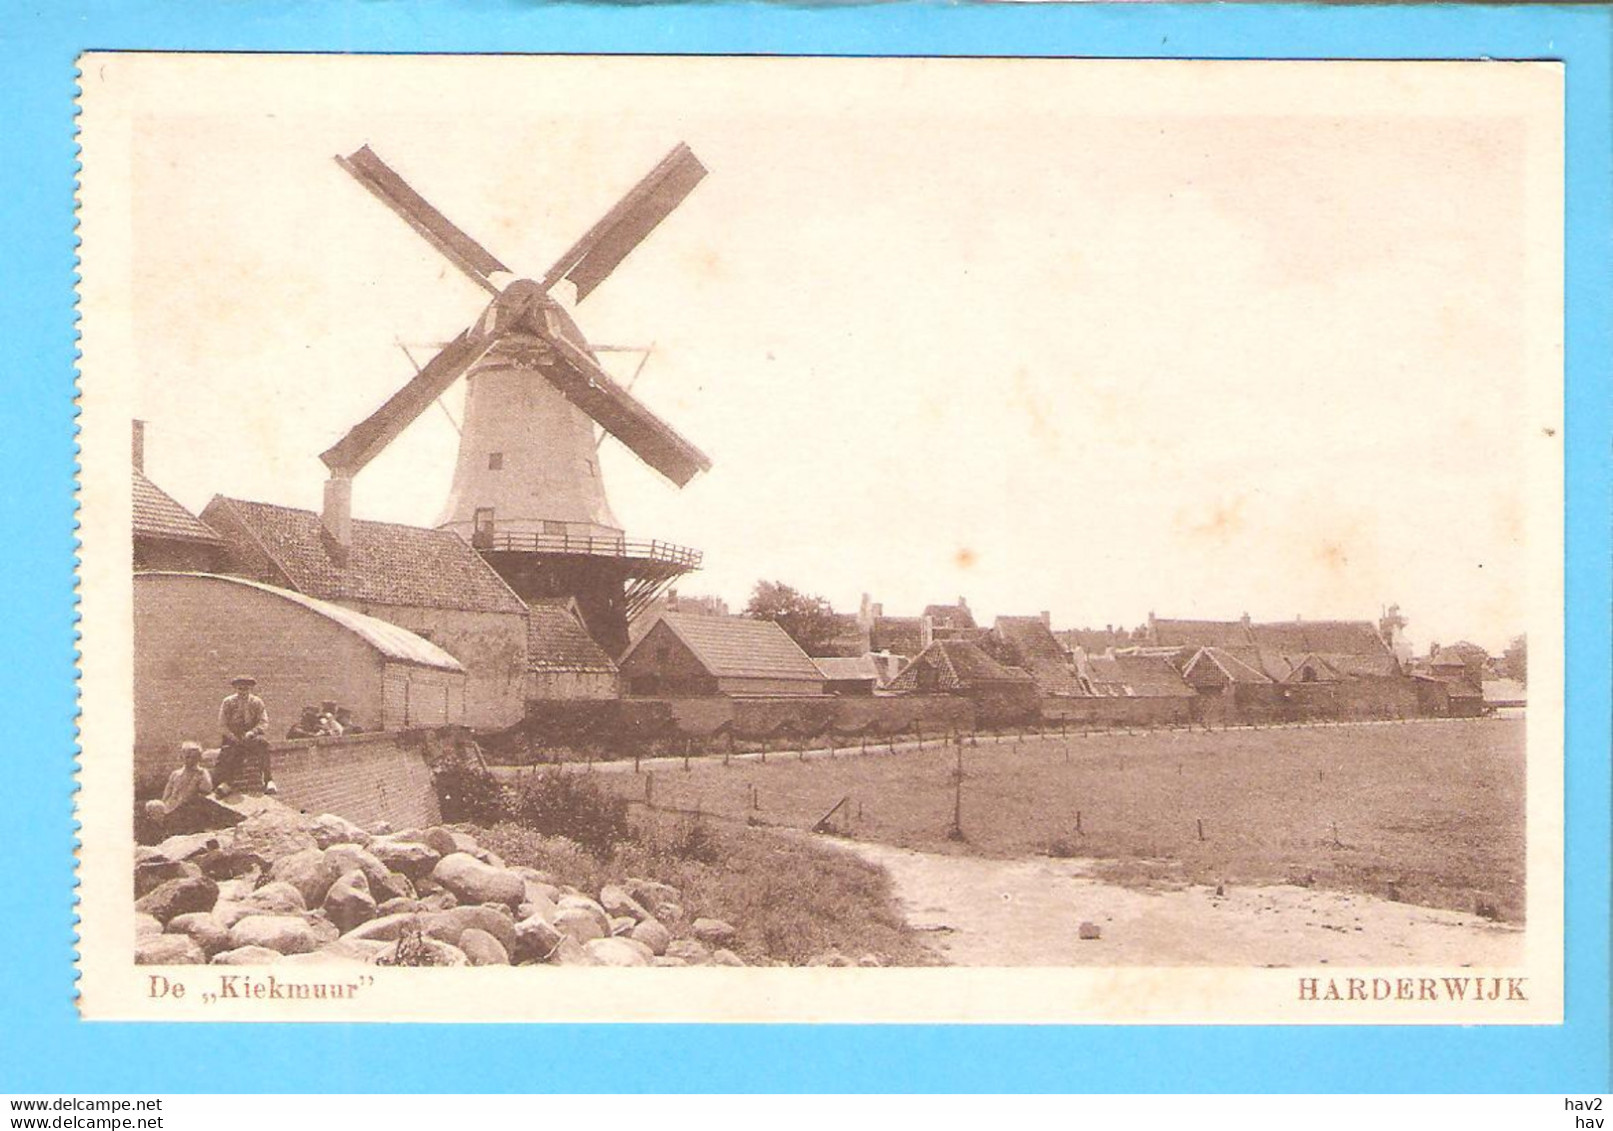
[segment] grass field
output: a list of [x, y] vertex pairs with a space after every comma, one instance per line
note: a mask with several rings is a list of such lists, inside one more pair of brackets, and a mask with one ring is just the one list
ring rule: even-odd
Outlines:
[[[1522, 922], [1524, 913], [1524, 722], [1518, 718], [1329, 727], [1037, 738], [963, 748], [962, 841], [952, 838], [956, 747], [813, 761], [704, 762], [654, 773], [653, 804], [739, 822], [809, 828], [845, 796], [834, 827], [846, 836], [931, 851], [997, 855], [1048, 854], [1096, 859], [1107, 878], [1133, 884], [1293, 882], [1349, 890]], [[598, 784], [642, 799], [647, 783], [643, 774], [599, 774]]]

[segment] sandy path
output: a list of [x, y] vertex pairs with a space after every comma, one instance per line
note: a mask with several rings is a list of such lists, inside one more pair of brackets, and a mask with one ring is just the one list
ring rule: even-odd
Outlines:
[[[1037, 857], [1002, 860], [934, 854], [869, 843], [824, 839], [888, 870], [911, 925], [925, 932], [949, 962], [960, 965], [1235, 965], [1239, 966], [1382, 965], [1505, 966], [1523, 961], [1523, 930], [1463, 914], [1391, 902], [1373, 897], [1284, 885], [1228, 889], [1220, 898], [1208, 886], [1166, 891], [1134, 890], [1093, 879], [1088, 862]], [[1102, 932], [1099, 940], [1080, 941], [1077, 933], [1082, 922], [1094, 922]]]

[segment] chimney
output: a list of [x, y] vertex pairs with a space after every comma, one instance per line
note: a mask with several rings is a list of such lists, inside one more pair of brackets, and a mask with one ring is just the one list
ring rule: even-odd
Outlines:
[[352, 526], [351, 507], [352, 481], [351, 477], [334, 472], [325, 484], [321, 519], [327, 548], [339, 565], [346, 565], [352, 542]]
[[961, 595], [958, 597], [957, 604], [961, 610], [968, 610], [969, 608], [966, 598]]
[[1050, 610], [1042, 610], [1039, 615], [1044, 627], [1051, 628], [1050, 614]]
[[132, 421], [132, 457], [133, 469], [140, 472], [144, 472], [145, 430], [145, 421], [136, 419]]
[[1246, 628], [1250, 627], [1251, 623], [1250, 615], [1245, 611], [1241, 616], [1241, 624]]

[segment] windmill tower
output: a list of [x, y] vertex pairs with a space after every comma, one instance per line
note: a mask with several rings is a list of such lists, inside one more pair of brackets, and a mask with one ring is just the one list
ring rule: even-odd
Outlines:
[[615, 656], [626, 650], [628, 620], [677, 577], [700, 566], [700, 552], [662, 542], [629, 539], [609, 507], [597, 459], [596, 425], [680, 488], [711, 465], [709, 459], [608, 375], [568, 310], [550, 293], [563, 281], [573, 284], [580, 305], [697, 185], [707, 172], [689, 148], [680, 143], [539, 279], [520, 278], [442, 215], [366, 146], [337, 162], [493, 298], [482, 314], [378, 409], [320, 457], [332, 473], [326, 487], [325, 526], [338, 547], [350, 540], [351, 478], [461, 377], [467, 377], [466, 407], [452, 487], [437, 525], [463, 534], [523, 599], [574, 598], [594, 638]]

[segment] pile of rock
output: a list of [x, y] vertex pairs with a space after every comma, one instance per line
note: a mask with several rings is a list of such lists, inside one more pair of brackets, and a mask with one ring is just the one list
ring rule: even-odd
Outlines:
[[157, 846], [136, 849], [134, 876], [137, 963], [235, 965], [352, 963], [382, 965], [465, 966], [541, 964], [615, 966], [745, 965], [730, 949], [735, 928], [715, 918], [686, 919], [678, 890], [652, 880], [628, 878], [590, 895], [532, 868], [509, 865], [464, 833], [445, 827], [394, 832], [383, 825], [367, 830], [329, 814], [310, 819], [266, 800], [251, 817], [233, 829], [168, 838]]

